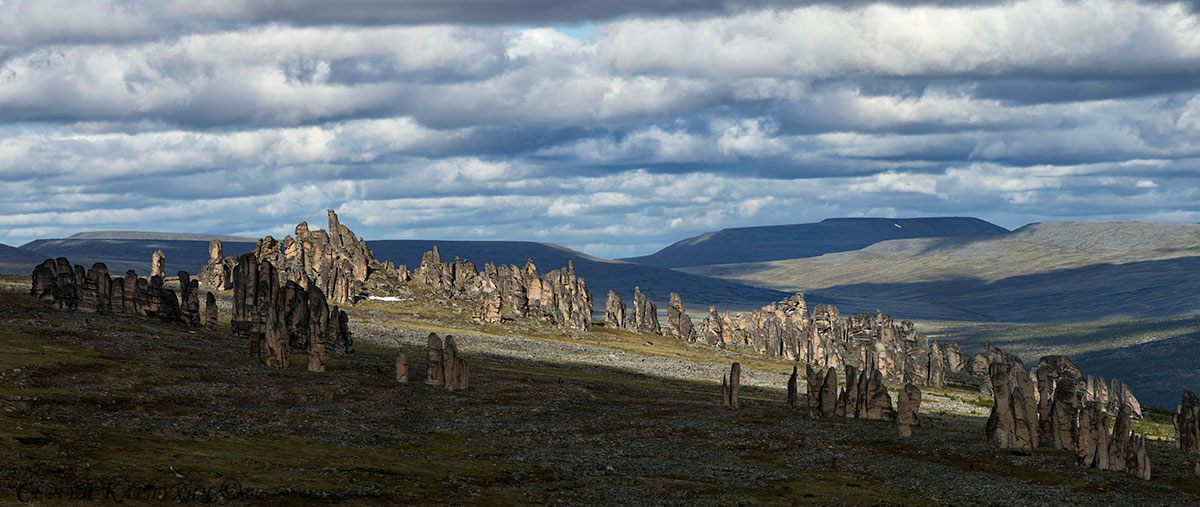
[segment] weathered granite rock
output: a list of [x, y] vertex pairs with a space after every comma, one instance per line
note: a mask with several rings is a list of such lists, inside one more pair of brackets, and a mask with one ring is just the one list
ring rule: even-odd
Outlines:
[[798, 367], [794, 365], [792, 374], [789, 378], [787, 386], [787, 406], [790, 410], [795, 408], [798, 400]]
[[209, 291], [206, 296], [205, 307], [205, 327], [209, 329], [216, 329], [219, 318], [219, 309], [215, 297], [211, 291]]
[[894, 421], [896, 416], [889, 393], [887, 392], [882, 373], [877, 369], [864, 370], [860, 378], [861, 388], [859, 400], [863, 410], [858, 411], [858, 418], [870, 420]]
[[502, 298], [500, 294], [494, 292], [490, 294], [484, 294], [480, 296], [479, 304], [473, 316], [474, 320], [481, 323], [492, 324], [498, 324], [502, 322]]
[[1147, 481], [1151, 480], [1151, 467], [1145, 445], [1145, 435], [1135, 434], [1132, 438], [1130, 455], [1128, 459], [1129, 464], [1127, 468], [1127, 473], [1142, 480]]
[[630, 318], [629, 319], [629, 329], [642, 333], [661, 334], [661, 329], [658, 319], [656, 306], [650, 299], [640, 292], [640, 287], [635, 287]]
[[[321, 344], [317, 351], [321, 358], [330, 351], [345, 354], [353, 353], [347, 315], [336, 306], [328, 308], [323, 291], [317, 286], [311, 284], [307, 290], [299, 283], [289, 280], [281, 288], [280, 278], [274, 264], [269, 261], [257, 259], [254, 253], [247, 253], [240, 257], [234, 271], [234, 297], [231, 324], [234, 335], [249, 340], [253, 356], [263, 364], [276, 365], [285, 354], [277, 349], [273, 340], [282, 339], [282, 348], [295, 348], [313, 353], [312, 343], [317, 342]], [[278, 320], [278, 330], [274, 321], [268, 326], [268, 319]], [[281, 332], [281, 338], [267, 334]]]
[[406, 383], [410, 381], [409, 372], [409, 364], [407, 356], [403, 350], [398, 350], [395, 359], [395, 377], [397, 382], [402, 383]]
[[618, 329], [622, 329], [626, 328], [626, 306], [619, 296], [614, 291], [610, 290], [607, 295], [605, 309], [605, 322], [608, 327]]
[[819, 375], [819, 370], [814, 370], [811, 365], [806, 365], [807, 404], [810, 417], [821, 417], [821, 402], [820, 398], [821, 385], [823, 381], [823, 375]]
[[1072, 377], [1064, 377], [1058, 379], [1053, 392], [1053, 400], [1050, 417], [1051, 440], [1055, 449], [1063, 449], [1073, 451], [1078, 440], [1078, 424], [1077, 413], [1079, 408], [1080, 398], [1078, 394], [1076, 380]]
[[740, 377], [741, 371], [740, 363], [734, 362], [731, 366], [731, 370], [727, 378], [723, 374], [722, 383], [723, 399], [725, 406], [737, 410], [739, 406]]
[[269, 367], [282, 369], [286, 369], [290, 363], [288, 336], [284, 309], [282, 304], [278, 304], [276, 300], [264, 308], [265, 312], [263, 348], [264, 364]]
[[821, 417], [832, 417], [835, 413], [838, 394], [838, 383], [836, 369], [831, 367], [826, 372], [819, 393], [819, 408]]
[[697, 340], [712, 346], [724, 348], [726, 342], [723, 337], [726, 334], [725, 329], [725, 322], [721, 315], [718, 314], [715, 307], [710, 307], [710, 312], [697, 328], [696, 336]]
[[442, 340], [434, 333], [430, 333], [427, 340], [427, 350], [428, 358], [425, 383], [431, 385], [444, 385], [443, 348]]
[[458, 384], [459, 378], [458, 369], [460, 365], [460, 359], [456, 343], [453, 336], [447, 335], [443, 341], [442, 358], [442, 368], [445, 388], [449, 391], [455, 391], [459, 388]]
[[692, 320], [686, 313], [680, 296], [672, 291], [669, 299], [667, 336], [674, 337], [689, 342], [694, 342], [696, 337], [695, 329]]
[[193, 326], [199, 326], [201, 322], [200, 307], [198, 295], [199, 291], [199, 284], [198, 280], [192, 279], [186, 271], [179, 271], [178, 276], [180, 287], [180, 315], [183, 322]]
[[1131, 417], [1138, 419], [1142, 419], [1142, 410], [1139, 402], [1127, 384], [1117, 379], [1112, 379], [1112, 383], [1109, 389], [1109, 402], [1108, 409], [1112, 412], [1117, 412], [1122, 406], [1127, 407], [1130, 411]]
[[986, 429], [988, 442], [998, 447], [1005, 448], [1032, 449], [1036, 444], [1038, 431], [1037, 422], [1037, 408], [1032, 380], [1021, 365], [998, 361], [989, 364], [989, 376], [993, 387], [992, 392], [994, 404], [986, 424]]
[[345, 311], [340, 310], [338, 306], [332, 306], [330, 313], [330, 335], [333, 340], [333, 351], [340, 354], [353, 354], [352, 339], [348, 324], [348, 316]]
[[232, 288], [233, 280], [233, 272], [239, 257], [232, 255], [227, 257], [223, 256], [223, 244], [219, 239], [210, 240], [209, 248], [210, 260], [203, 266], [198, 274], [197, 278], [201, 284], [212, 290], [228, 290]]
[[96, 312], [113, 312], [111, 297], [112, 281], [105, 264], [96, 262], [87, 274], [78, 296], [78, 308], [83, 311]]
[[1181, 405], [1177, 406], [1176, 413], [1173, 417], [1176, 444], [1178, 448], [1192, 454], [1200, 454], [1200, 400], [1191, 390], [1183, 390]]
[[[925, 384], [931, 386], [941, 388], [945, 388], [945, 360], [940, 347], [937, 343], [928, 343], [929, 354], [924, 360], [927, 364], [926, 369], [928, 373]], [[914, 380], [920, 377], [914, 375], [905, 375], [912, 377]]]
[[1110, 466], [1108, 456], [1109, 447], [1108, 440], [1108, 417], [1103, 404], [1094, 401], [1085, 403], [1079, 414], [1079, 423], [1078, 442], [1076, 446], [1079, 462], [1082, 466], [1107, 470]]
[[966, 371], [969, 365], [971, 358], [961, 352], [960, 346], [956, 343], [952, 342], [947, 342], [944, 347], [945, 363], [945, 369], [950, 372], [958, 373], [962, 373]]
[[911, 427], [919, 425], [919, 412], [922, 396], [920, 389], [910, 383], [906, 383], [902, 392], [898, 394], [897, 406], [897, 421], [899, 434], [903, 437], [912, 437]]
[[156, 277], [165, 278], [165, 253], [161, 250], [156, 250], [152, 255], [150, 275], [151, 278]]

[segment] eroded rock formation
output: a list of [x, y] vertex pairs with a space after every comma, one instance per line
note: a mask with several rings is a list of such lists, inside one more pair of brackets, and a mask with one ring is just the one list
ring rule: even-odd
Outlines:
[[619, 296], [614, 291], [610, 290], [607, 294], [605, 308], [605, 322], [608, 327], [618, 329], [626, 328], [626, 306]]
[[201, 269], [197, 276], [200, 283], [210, 289], [220, 291], [232, 289], [233, 271], [239, 257], [232, 255], [225, 257], [223, 251], [223, 243], [217, 239], [212, 239], [209, 244], [210, 260]]
[[794, 365], [792, 374], [789, 378], [787, 388], [787, 406], [790, 410], [795, 408], [798, 400], [798, 366]]
[[722, 382], [722, 392], [724, 405], [735, 410], [739, 408], [739, 400], [740, 382], [741, 368], [739, 362], [732, 363], [730, 372], [727, 377], [723, 373]]
[[912, 432], [911, 427], [919, 425], [919, 410], [922, 398], [922, 394], [919, 388], [910, 383], [906, 383], [902, 392], [898, 393], [897, 408], [897, 421], [899, 434], [903, 437], [908, 437], [912, 436]]
[[444, 385], [443, 350], [443, 344], [441, 339], [434, 333], [430, 333], [427, 339], [427, 362], [425, 383], [431, 385]]
[[95, 263], [90, 271], [79, 265], [72, 266], [66, 257], [54, 259], [48, 259], [34, 268], [31, 277], [31, 294], [52, 306], [64, 309], [76, 309], [87, 312], [100, 312], [137, 315], [153, 317], [166, 322], [180, 322], [190, 325], [199, 325], [199, 307], [195, 292], [195, 285], [186, 272], [180, 272], [185, 307], [182, 308], [175, 291], [164, 286], [163, 278], [158, 276], [147, 279], [138, 277], [134, 271], [128, 271], [124, 278], [113, 279], [103, 263]]
[[987, 441], [993, 445], [1003, 448], [1032, 449], [1037, 445], [1039, 428], [1038, 423], [1037, 395], [1031, 378], [1020, 364], [1012, 364], [1000, 361], [989, 364], [989, 378], [993, 387], [992, 392], [994, 404], [986, 424]]
[[166, 277], [165, 270], [165, 253], [161, 250], [156, 250], [152, 255], [150, 278], [157, 277], [164, 278]]
[[[240, 257], [234, 271], [234, 297], [231, 325], [234, 335], [249, 340], [252, 356], [261, 363], [276, 367], [286, 367], [287, 349], [294, 348], [321, 355], [331, 350], [336, 353], [353, 353], [347, 315], [336, 306], [328, 307], [323, 290], [312, 284], [306, 291], [301, 284], [291, 281], [281, 286], [277, 268], [270, 261], [257, 259], [254, 253], [247, 253]], [[315, 352], [311, 345], [314, 341], [322, 344]]]
[[219, 314], [219, 309], [215, 297], [211, 291], [209, 291], [206, 296], [205, 307], [205, 327], [209, 329], [214, 329], [218, 326]]
[[407, 356], [403, 350], [398, 350], [395, 359], [395, 377], [397, 382], [402, 383], [406, 383], [410, 381], [409, 372], [409, 364]]
[[656, 334], [661, 334], [661, 329], [658, 318], [656, 305], [640, 291], [640, 287], [635, 287], [631, 310], [628, 322], [628, 329], [638, 332]]
[[678, 294], [671, 292], [669, 299], [667, 336], [673, 337], [694, 343], [696, 337], [696, 333], [692, 320], [685, 312], [682, 300]]
[[1177, 407], [1176, 413], [1173, 417], [1175, 437], [1175, 441], [1179, 449], [1194, 454], [1200, 453], [1200, 400], [1192, 391], [1184, 389], [1182, 396], [1182, 401]]

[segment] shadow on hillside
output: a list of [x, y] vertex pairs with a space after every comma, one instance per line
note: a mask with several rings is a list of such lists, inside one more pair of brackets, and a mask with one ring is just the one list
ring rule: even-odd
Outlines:
[[[955, 279], [935, 282], [845, 285], [810, 291], [814, 300], [842, 301], [844, 305], [843, 313], [888, 308], [887, 301], [925, 303], [925, 310], [919, 305], [913, 307], [914, 313], [888, 312], [902, 318], [917, 318], [1011, 322], [1069, 322], [1126, 316], [1147, 317], [1176, 315], [1200, 309], [1200, 256], [1173, 259], [1114, 264], [1101, 264], [1012, 277], [992, 282], [975, 279]], [[941, 312], [929, 311], [941, 307]]]
[[1116, 377], [1129, 384], [1142, 403], [1172, 409], [1180, 402], [1183, 388], [1195, 392], [1200, 391], [1200, 368], [1196, 368], [1196, 358], [1200, 356], [1200, 332], [1126, 347], [1115, 350], [1082, 354], [1072, 358], [1082, 371], [1109, 379]]

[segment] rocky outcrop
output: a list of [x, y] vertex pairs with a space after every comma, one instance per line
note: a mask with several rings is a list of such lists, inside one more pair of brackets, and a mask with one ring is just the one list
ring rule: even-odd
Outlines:
[[734, 362], [731, 366], [731, 370], [727, 378], [723, 373], [722, 384], [722, 392], [724, 405], [735, 410], [739, 408], [739, 402], [740, 380], [741, 370], [740, 363]]
[[860, 419], [890, 421], [894, 421], [896, 416], [889, 393], [887, 392], [882, 373], [877, 368], [868, 368], [860, 374], [855, 387], [857, 394], [855, 416]]
[[857, 413], [858, 396], [857, 395], [858, 391], [856, 383], [858, 378], [857, 370], [854, 366], [848, 365], [845, 368], [846, 388], [840, 391], [835, 408], [835, 415], [841, 417], [856, 417]]
[[165, 269], [165, 253], [161, 250], [156, 250], [152, 255], [150, 275], [151, 278], [155, 277], [166, 278]]
[[1200, 454], [1200, 400], [1191, 390], [1183, 390], [1181, 405], [1179, 404], [1173, 418], [1174, 425], [1175, 441], [1178, 448], [1192, 454]]
[[[941, 348], [916, 331], [914, 325], [907, 321], [898, 323], [882, 312], [856, 314], [843, 321], [836, 306], [817, 304], [810, 313], [803, 294], [796, 294], [781, 301], [767, 305], [750, 313], [733, 318], [710, 307], [709, 315], [696, 327], [694, 340], [718, 347], [735, 346], [771, 356], [806, 362], [822, 368], [842, 368], [850, 364], [862, 369], [870, 356], [874, 358], [885, 380], [944, 387], [946, 360]], [[634, 313], [638, 312], [636, 303]]]
[[72, 266], [67, 258], [61, 257], [56, 259], [48, 259], [34, 268], [31, 277], [31, 294], [53, 307], [85, 311], [136, 315], [156, 318], [165, 322], [176, 322], [196, 326], [200, 325], [196, 285], [186, 272], [180, 272], [180, 279], [184, 300], [183, 308], [174, 290], [165, 287], [163, 277], [141, 278], [131, 269], [123, 278], [112, 279], [103, 263], [95, 263], [90, 271], [79, 265]]
[[1149, 480], [1151, 476], [1150, 465], [1146, 451], [1144, 436], [1133, 433], [1131, 420], [1132, 412], [1129, 407], [1123, 405], [1117, 413], [1113, 427], [1113, 432], [1109, 440], [1109, 449], [1108, 454], [1109, 470], [1122, 471], [1143, 480]]
[[961, 352], [959, 345], [953, 342], [945, 343], [944, 349], [945, 363], [945, 370], [949, 372], [958, 373], [964, 373], [968, 368], [971, 358]]
[[686, 313], [681, 299], [679, 295], [672, 292], [669, 299], [667, 336], [676, 338], [690, 342], [695, 342], [696, 334], [692, 320]]
[[1082, 466], [1090, 468], [1109, 469], [1108, 415], [1103, 404], [1096, 402], [1086, 402], [1079, 414], [1079, 422], [1078, 441], [1076, 446], [1079, 462]]
[[1021, 365], [998, 361], [989, 364], [989, 375], [993, 388], [993, 396], [994, 404], [986, 424], [987, 441], [993, 445], [1002, 448], [1033, 449], [1038, 443], [1038, 422], [1037, 399], [1032, 380]]
[[197, 276], [200, 283], [211, 290], [231, 290], [233, 281], [233, 270], [237, 263], [238, 257], [233, 255], [226, 257], [223, 253], [223, 243], [218, 239], [210, 240], [209, 247], [210, 260], [201, 269]]
[[922, 398], [922, 394], [919, 388], [910, 383], [906, 383], [902, 392], [898, 393], [897, 408], [897, 422], [899, 434], [903, 437], [912, 437], [912, 432], [911, 427], [919, 425], [919, 410]]
[[614, 291], [610, 290], [607, 295], [605, 309], [605, 320], [606, 326], [616, 329], [621, 329], [626, 328], [626, 306], [619, 296]]
[[658, 318], [656, 305], [650, 299], [640, 292], [640, 287], [635, 287], [631, 310], [628, 322], [628, 329], [642, 333], [661, 334], [661, 329]]
[[[274, 367], [286, 367], [287, 349], [298, 349], [322, 356], [329, 351], [346, 354], [353, 352], [347, 314], [336, 306], [329, 308], [322, 290], [314, 284], [305, 289], [302, 284], [290, 281], [281, 287], [278, 272], [274, 264], [269, 261], [257, 259], [254, 253], [247, 253], [240, 257], [234, 271], [234, 297], [231, 324], [234, 336], [249, 340], [251, 356], [262, 363]], [[313, 347], [313, 342], [319, 343], [320, 347]]]
[[811, 365], [806, 365], [806, 382], [807, 388], [806, 399], [810, 417], [821, 417], [821, 385], [823, 381], [823, 375], [820, 374], [820, 370], [814, 370]]
[[449, 391], [465, 390], [468, 386], [469, 376], [467, 364], [459, 355], [456, 343], [452, 336], [447, 335], [443, 345], [442, 362], [443, 376], [445, 388]]
[[1076, 380], [1071, 377], [1063, 377], [1058, 380], [1053, 391], [1053, 397], [1050, 412], [1050, 419], [1051, 443], [1053, 448], [1074, 451], [1078, 441], [1078, 420], [1077, 415], [1080, 405], [1080, 401]]
[[449, 297], [472, 299], [476, 301], [475, 319], [480, 322], [493, 323], [523, 318], [548, 320], [552, 324], [572, 329], [590, 330], [593, 302], [584, 280], [576, 275], [573, 262], [569, 261], [567, 266], [541, 275], [530, 258], [523, 269], [514, 265], [502, 266], [487, 265], [481, 274], [473, 263], [457, 258], [451, 263], [443, 263], [436, 245], [433, 250], [424, 254], [421, 265], [414, 274], [414, 280]]

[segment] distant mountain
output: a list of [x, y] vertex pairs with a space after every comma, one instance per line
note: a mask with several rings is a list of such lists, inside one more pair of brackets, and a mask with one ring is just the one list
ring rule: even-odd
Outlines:
[[1000, 235], [1008, 234], [1008, 230], [980, 219], [967, 217], [937, 217], [900, 219], [878, 218], [832, 218], [816, 223], [736, 228], [712, 232], [679, 241], [651, 255], [622, 259], [627, 261], [645, 265], [671, 268], [706, 265], [754, 262], [813, 257], [828, 253], [856, 250], [881, 241], [908, 238]]
[[[182, 270], [194, 275], [209, 261], [208, 246], [210, 240], [108, 239], [51, 239], [37, 240], [21, 246], [20, 250], [28, 252], [38, 257], [34, 265], [49, 257], [65, 256], [73, 263], [89, 268], [96, 262], [104, 262], [111, 274], [120, 275], [131, 269], [144, 276], [149, 274], [151, 257], [155, 250], [162, 250], [166, 255], [166, 271], [169, 277]], [[254, 242], [223, 242], [225, 255], [238, 255], [254, 250]], [[29, 268], [18, 272], [27, 274], [33, 268], [31, 264]]]
[[213, 239], [218, 239], [225, 243], [234, 242], [243, 242], [256, 243], [258, 239], [237, 236], [209, 234], [157, 232], [125, 231], [89, 231], [75, 234], [65, 239], [80, 240], [85, 239], [89, 240], [100, 239], [143, 240], [171, 240], [202, 241], [207, 242]]
[[37, 253], [6, 245], [0, 244], [0, 274], [31, 274], [32, 268], [43, 261], [44, 257]]
[[715, 305], [722, 311], [740, 311], [758, 307], [788, 297], [788, 293], [660, 268], [598, 258], [557, 245], [546, 243], [509, 241], [379, 240], [366, 242], [378, 259], [406, 265], [411, 269], [418, 267], [423, 254], [437, 244], [443, 261], [452, 260], [457, 256], [474, 263], [481, 271], [485, 263], [523, 265], [531, 257], [541, 273], [566, 266], [569, 260], [574, 262], [577, 274], [585, 279], [588, 288], [593, 294], [596, 310], [603, 312], [607, 291], [614, 290], [629, 305], [634, 287], [639, 286], [655, 303], [660, 309], [665, 311], [670, 292], [678, 292], [690, 314], [705, 312], [708, 306]]
[[683, 268], [687, 272], [786, 291], [803, 291], [815, 297], [840, 302], [855, 310], [903, 307], [910, 311], [893, 310], [894, 314], [915, 318], [1021, 322], [1074, 321], [1114, 317], [1126, 318], [1175, 315], [1200, 309], [1200, 224], [1115, 221], [1034, 223], [1006, 235], [888, 240], [855, 251], [832, 253], [810, 258]]

